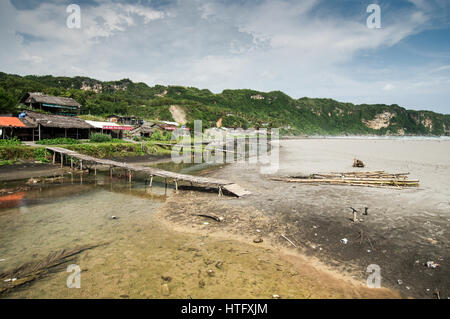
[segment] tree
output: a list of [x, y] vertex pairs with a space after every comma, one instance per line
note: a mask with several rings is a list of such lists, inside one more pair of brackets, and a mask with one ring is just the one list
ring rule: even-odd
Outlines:
[[12, 95], [8, 92], [2, 88], [0, 86], [0, 112], [5, 113], [11, 112], [15, 110], [14, 109], [16, 105], [16, 101]]

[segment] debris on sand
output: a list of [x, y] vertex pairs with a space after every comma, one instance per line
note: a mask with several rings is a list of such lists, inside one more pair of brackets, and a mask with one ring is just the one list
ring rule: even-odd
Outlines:
[[441, 266], [439, 265], [441, 264], [438, 264], [433, 261], [427, 261], [426, 265], [428, 268], [432, 268], [435, 269]]
[[263, 241], [264, 240], [260, 237], [258, 237], [254, 239], [253, 242], [256, 243], [262, 243]]
[[271, 297], [274, 299], [280, 299], [281, 297], [277, 294], [275, 294]]
[[223, 262], [219, 260], [215, 265], [216, 268], [222, 270], [223, 264]]
[[[305, 176], [298, 176], [278, 177], [270, 178], [271, 180], [288, 182], [293, 183], [318, 184], [342, 185], [375, 187], [408, 187], [419, 186], [419, 180], [408, 180], [409, 173], [388, 173], [384, 171], [374, 171], [372, 172], [342, 172], [322, 173], [318, 173]], [[364, 213], [368, 213], [366, 209]]]
[[297, 247], [293, 242], [284, 235], [282, 233], [281, 237], [282, 237], [292, 245], [295, 247]]
[[346, 238], [344, 238], [340, 240], [341, 243], [346, 244], [348, 243], [348, 239]]
[[353, 167], [357, 167], [361, 168], [365, 167], [365, 164], [360, 160], [356, 158], [354, 158]]
[[196, 216], [212, 219], [218, 222], [221, 222], [223, 219], [224, 218], [212, 215], [201, 214], [197, 214], [194, 216]]
[[13, 270], [2, 273], [0, 273], [0, 281], [9, 283], [6, 285], [0, 284], [0, 295], [9, 290], [45, 276], [56, 268], [62, 266], [66, 263], [72, 260], [79, 254], [84, 251], [89, 250], [104, 244], [98, 245], [87, 245], [81, 246], [68, 250], [63, 249], [52, 253], [43, 259], [23, 264]]

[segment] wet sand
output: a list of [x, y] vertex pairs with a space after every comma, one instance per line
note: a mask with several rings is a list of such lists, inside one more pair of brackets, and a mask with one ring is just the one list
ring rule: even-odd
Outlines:
[[[200, 212], [217, 214], [225, 218], [226, 222], [215, 225], [206, 233], [213, 235], [219, 230], [231, 233], [249, 242], [259, 234], [273, 245], [283, 246], [295, 252], [313, 257], [340, 273], [350, 276], [364, 283], [367, 277], [366, 269], [371, 263], [381, 266], [382, 286], [399, 290], [404, 297], [435, 298], [436, 288], [444, 300], [449, 295], [450, 277], [450, 237], [448, 232], [450, 217], [450, 162], [450, 141], [382, 140], [337, 140], [303, 139], [303, 140], [281, 140], [280, 157], [280, 168], [275, 176], [306, 174], [315, 172], [352, 171], [353, 158], [357, 156], [367, 164], [365, 171], [384, 170], [391, 172], [411, 172], [411, 178], [420, 178], [420, 187], [412, 189], [371, 188], [346, 186], [290, 184], [271, 180], [260, 174], [258, 165], [242, 164], [231, 164], [212, 174], [217, 177], [224, 176], [250, 190], [253, 195], [238, 199], [202, 193], [183, 194], [165, 205], [164, 218], [181, 227], [189, 228], [195, 222], [190, 212]], [[364, 221], [356, 223], [351, 222], [352, 212], [350, 206], [360, 210], [365, 206], [369, 207], [369, 216], [357, 216]], [[429, 260], [441, 265], [438, 269], [428, 268], [424, 265]], [[283, 238], [282, 234], [296, 244], [296, 248]], [[344, 238], [349, 239], [346, 245], [339, 241]], [[256, 229], [260, 229], [263, 233], [256, 233]]]

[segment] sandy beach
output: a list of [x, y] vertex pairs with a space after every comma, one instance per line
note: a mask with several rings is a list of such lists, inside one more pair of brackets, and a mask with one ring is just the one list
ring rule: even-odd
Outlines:
[[[258, 165], [242, 164], [230, 164], [215, 172], [212, 176], [225, 176], [250, 190], [253, 195], [238, 199], [223, 197], [218, 199], [216, 194], [194, 193], [180, 195], [163, 206], [163, 216], [181, 228], [192, 228], [211, 234], [230, 232], [248, 242], [259, 235], [266, 241], [315, 258], [340, 273], [365, 283], [367, 277], [366, 268], [372, 263], [381, 267], [382, 286], [398, 290], [404, 297], [435, 298], [437, 290], [441, 298], [447, 298], [449, 292], [450, 256], [448, 227], [450, 219], [450, 182], [448, 178], [450, 171], [450, 141], [416, 140], [314, 139], [280, 140], [280, 170], [273, 176], [261, 176]], [[409, 172], [412, 177], [420, 180], [419, 188], [401, 189], [322, 185], [303, 185], [269, 180], [274, 176], [298, 175], [321, 172], [340, 172], [353, 171], [352, 165], [355, 155], [366, 163], [365, 171], [383, 170], [394, 173]], [[224, 217], [225, 222], [209, 227], [196, 227], [189, 212], [211, 212]], [[364, 220], [356, 223], [351, 221], [352, 213], [350, 207], [361, 210], [365, 206], [369, 207], [367, 216], [358, 216]], [[429, 260], [441, 265], [437, 268], [429, 268], [425, 265]], [[281, 235], [290, 239], [297, 247], [288, 242]], [[340, 243], [343, 238], [348, 240], [347, 244]]]

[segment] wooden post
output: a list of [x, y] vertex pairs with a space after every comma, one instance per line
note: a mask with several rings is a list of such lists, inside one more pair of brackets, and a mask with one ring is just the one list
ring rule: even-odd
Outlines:
[[112, 178], [113, 172], [113, 168], [114, 167], [110, 166], [110, 171], [109, 169], [110, 173], [110, 178]]
[[174, 180], [175, 184], [175, 189], [177, 195], [178, 193], [178, 183], [176, 179]]
[[56, 152], [54, 150], [52, 160], [52, 164], [55, 165]]
[[167, 190], [167, 178], [165, 178], [165, 190]]
[[128, 170], [129, 182], [130, 184], [132, 180], [132, 175], [131, 170]]
[[61, 168], [63, 168], [63, 166], [64, 154], [63, 153], [59, 153], [61, 154]]
[[150, 181], [150, 185], [149, 185], [151, 189], [152, 187], [153, 179], [153, 175], [151, 175]]
[[80, 169], [82, 172], [83, 168], [83, 163], [81, 159], [80, 161]]
[[39, 142], [41, 139], [41, 126], [42, 125], [38, 124], [38, 132]]
[[71, 164], [71, 168], [73, 171], [73, 159], [71, 156], [70, 160]]
[[95, 166], [94, 164], [94, 176], [98, 175], [97, 174], [96, 164]]
[[222, 190], [222, 186], [219, 186], [219, 193], [218, 195], [220, 198], [223, 194]]

